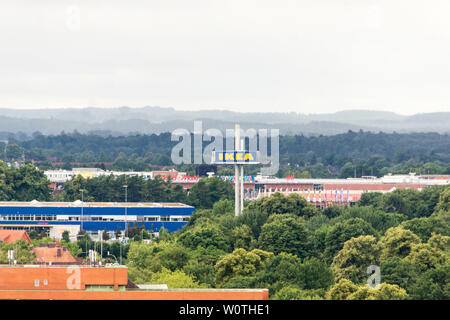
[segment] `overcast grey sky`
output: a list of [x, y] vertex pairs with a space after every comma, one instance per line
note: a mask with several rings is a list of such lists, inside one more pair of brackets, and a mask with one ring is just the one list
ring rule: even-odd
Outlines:
[[388, 0], [384, 1], [370, 0], [151, 0], [144, 1], [76, 0], [35, 1], [2, 0], [0, 4], [0, 107], [22, 108], [63, 107], [116, 107], [120, 106], [141, 107], [147, 105], [176, 108], [184, 110], [221, 108], [238, 111], [295, 111], [303, 113], [321, 113], [349, 109], [388, 110], [403, 114], [450, 110], [450, 0]]

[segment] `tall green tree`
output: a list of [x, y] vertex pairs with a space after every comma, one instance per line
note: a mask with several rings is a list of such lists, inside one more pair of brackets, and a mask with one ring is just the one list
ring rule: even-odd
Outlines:
[[187, 202], [195, 207], [200, 209], [205, 208], [213, 208], [214, 203], [220, 200], [226, 200], [224, 199], [233, 200], [234, 198], [234, 191], [232, 186], [230, 182], [220, 180], [218, 177], [213, 177], [209, 178], [203, 178], [198, 181], [190, 190]]
[[354, 237], [365, 235], [369, 235], [376, 236], [377, 232], [369, 223], [360, 218], [352, 218], [341, 222], [337, 223], [329, 229], [325, 239], [325, 250], [324, 255], [327, 261], [331, 262], [336, 254], [341, 250], [345, 242], [349, 240]]
[[380, 248], [378, 247], [376, 237], [370, 236], [361, 236], [353, 238], [345, 242], [343, 247], [333, 259], [332, 267], [336, 280], [345, 279], [351, 280], [354, 283], [362, 283], [367, 277], [366, 269], [370, 266], [379, 264]]
[[300, 218], [291, 214], [277, 214], [269, 217], [267, 221], [262, 227], [258, 242], [258, 247], [278, 254], [282, 252], [291, 253], [301, 258], [309, 257], [310, 241], [310, 235], [305, 225], [304, 221]]
[[34, 165], [30, 164], [24, 164], [17, 170], [13, 171], [13, 180], [14, 178], [13, 186], [14, 198], [15, 200], [24, 201], [38, 200], [41, 201], [49, 201], [51, 197], [51, 191], [49, 187], [50, 182], [49, 181], [42, 171], [38, 170]]
[[216, 283], [221, 284], [236, 276], [250, 276], [254, 275], [259, 271], [263, 269], [265, 264], [273, 255], [273, 253], [257, 249], [250, 251], [241, 248], [237, 248], [231, 253], [226, 255], [218, 261], [215, 267], [217, 271], [216, 276]]
[[381, 259], [383, 260], [388, 258], [397, 256], [398, 257], [403, 258], [409, 255], [411, 251], [413, 246], [421, 242], [419, 237], [412, 232], [404, 229], [400, 227], [395, 227], [387, 230], [385, 234], [380, 243], [382, 249], [381, 254]]

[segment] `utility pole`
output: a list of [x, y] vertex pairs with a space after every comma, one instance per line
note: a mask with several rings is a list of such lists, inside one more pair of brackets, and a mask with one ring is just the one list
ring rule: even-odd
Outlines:
[[122, 265], [122, 241], [120, 238], [120, 265]]
[[128, 227], [127, 228], [128, 223], [127, 218], [127, 191], [128, 185], [124, 185], [123, 187], [125, 188], [125, 237], [127, 237], [127, 233]]
[[81, 210], [81, 230], [83, 230], [83, 212], [84, 202], [83, 195], [84, 189], [80, 189], [79, 191], [81, 192], [82, 203]]
[[100, 231], [99, 229], [100, 235], [100, 242], [101, 250], [101, 254], [100, 258], [102, 262], [103, 250], [103, 231]]

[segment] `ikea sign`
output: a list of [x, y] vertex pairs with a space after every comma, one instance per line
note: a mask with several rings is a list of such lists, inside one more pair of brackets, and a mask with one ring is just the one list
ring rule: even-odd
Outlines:
[[223, 152], [214, 152], [213, 162], [219, 164], [223, 163], [226, 164], [254, 164], [258, 163], [257, 154], [257, 152], [235, 151], [231, 151], [225, 152], [227, 151]]

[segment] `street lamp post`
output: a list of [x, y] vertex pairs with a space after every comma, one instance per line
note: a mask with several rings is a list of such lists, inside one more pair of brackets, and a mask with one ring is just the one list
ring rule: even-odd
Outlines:
[[122, 265], [122, 240], [120, 240], [120, 265]]
[[87, 247], [85, 252], [80, 252], [75, 256], [77, 257], [81, 254], [85, 254], [85, 257], [87, 257], [87, 253], [89, 253], [87, 251]]
[[101, 252], [101, 260], [103, 257], [103, 232], [99, 230], [100, 239], [100, 243], [101, 249], [100, 248]]
[[111, 256], [115, 258], [116, 264], [118, 264], [117, 258], [114, 256], [116, 255], [110, 254], [109, 250], [107, 253], [107, 256]]
[[[88, 242], [86, 238], [85, 239], [85, 252], [81, 252], [77, 254], [77, 256], [82, 253], [83, 253], [87, 254], [88, 252]], [[77, 238], [77, 242], [79, 237], [80, 238], [84, 237], [84, 235], [83, 235], [78, 235], [76, 236]]]

